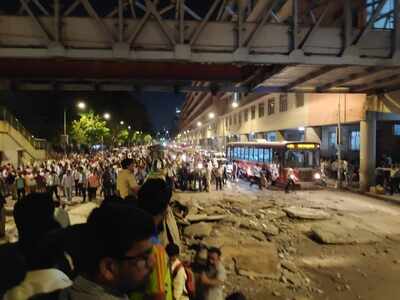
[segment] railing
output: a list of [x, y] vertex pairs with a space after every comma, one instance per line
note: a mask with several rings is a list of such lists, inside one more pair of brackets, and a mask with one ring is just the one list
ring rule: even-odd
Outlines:
[[16, 130], [25, 137], [34, 148], [39, 150], [43, 150], [47, 149], [47, 141], [44, 139], [40, 139], [34, 138], [34, 136], [23, 126], [19, 120], [4, 107], [0, 107], [0, 120], [3, 121], [7, 122]]

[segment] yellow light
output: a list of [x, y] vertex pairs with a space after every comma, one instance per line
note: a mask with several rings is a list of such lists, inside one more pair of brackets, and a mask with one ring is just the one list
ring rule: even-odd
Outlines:
[[309, 150], [314, 149], [318, 146], [314, 144], [289, 144], [285, 147], [287, 147], [287, 149], [296, 149]]

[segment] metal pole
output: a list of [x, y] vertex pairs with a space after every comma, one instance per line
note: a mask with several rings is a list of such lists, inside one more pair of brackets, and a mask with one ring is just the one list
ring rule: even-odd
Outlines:
[[337, 189], [341, 189], [342, 185], [342, 171], [341, 152], [341, 127], [341, 114], [340, 109], [341, 111], [341, 105], [340, 96], [339, 94], [338, 109], [338, 121], [337, 140], [337, 154], [338, 160], [337, 179]]

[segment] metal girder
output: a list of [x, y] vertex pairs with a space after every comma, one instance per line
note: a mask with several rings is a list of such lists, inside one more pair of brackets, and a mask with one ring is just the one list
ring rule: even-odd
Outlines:
[[148, 10], [150, 10], [151, 14], [154, 16], [158, 23], [163, 33], [167, 38], [171, 44], [172, 46], [176, 45], [176, 42], [174, 38], [167, 29], [166, 26], [166, 25], [163, 21], [158, 11], [151, 0], [145, 0]]
[[242, 46], [249, 47], [251, 44], [255, 36], [259, 33], [261, 29], [265, 24], [273, 11], [273, 10], [275, 7], [280, 1], [281, 0], [273, 0], [273, 1], [266, 9], [261, 20], [254, 28], [250, 33], [247, 38], [244, 42]]
[[[184, 19], [185, 33], [184, 38], [188, 38], [187, 33], [192, 33], [204, 26], [203, 30], [189, 47], [184, 49], [184, 59], [191, 62], [208, 63], [273, 64], [316, 64], [321, 65], [400, 66], [400, 56], [391, 56], [393, 44], [391, 38], [392, 32], [385, 30], [372, 30], [368, 34], [378, 47], [371, 47], [367, 41], [361, 43], [358, 47], [358, 53], [354, 55], [343, 55], [342, 27], [321, 27], [314, 31], [314, 37], [303, 46], [304, 53], [289, 54], [292, 50], [290, 32], [291, 25], [286, 24], [268, 23], [261, 27], [259, 34], [253, 37], [251, 51], [237, 51], [237, 24], [231, 22], [203, 21], [196, 21]], [[171, 49], [171, 42], [165, 39], [159, 30], [160, 26], [158, 21], [150, 18], [151, 14], [148, 10], [143, 18], [138, 19], [124, 18], [124, 41], [135, 46], [127, 50], [117, 57], [113, 48], [118, 39], [111, 41], [111, 34], [99, 34], [99, 29], [104, 28], [112, 29], [115, 24], [115, 19], [101, 18], [102, 26], [87, 17], [63, 17], [60, 21], [63, 26], [63, 32], [68, 32], [62, 38], [65, 49], [61, 52], [53, 53], [44, 45], [40, 30], [48, 31], [52, 26], [54, 16], [48, 17], [38, 17], [34, 15], [30, 17], [0, 16], [0, 57], [37, 58], [50, 58], [55, 56], [70, 59], [104, 59], [108, 60], [121, 59], [140, 61], [175, 61], [183, 58], [178, 58], [175, 49]], [[170, 34], [172, 39], [180, 42], [181, 38], [176, 28], [176, 20], [168, 20], [163, 19], [162, 23]], [[250, 33], [257, 25], [253, 23], [243, 22], [242, 26], [244, 31]], [[32, 31], [32, 18], [44, 25]], [[299, 36], [304, 36], [309, 31], [309, 27], [300, 27]], [[52, 36], [47, 36], [47, 40], [53, 42]], [[146, 33], [140, 35], [142, 31]]]
[[364, 27], [356, 37], [353, 42], [353, 45], [357, 46], [361, 43], [360, 42], [366, 35], [371, 29], [373, 24], [376, 20], [383, 7], [388, 0], [380, 0], [379, 4], [372, 15], [367, 23]]
[[319, 27], [321, 23], [331, 6], [331, 3], [333, 2], [329, 2], [326, 6], [324, 10], [316, 21], [314, 25], [310, 28], [306, 35], [300, 43], [299, 42], [298, 48], [303, 50], [304, 47], [308, 40], [312, 39], [315, 34], [316, 30], [318, 30]]
[[394, 29], [392, 35], [392, 57], [396, 55], [399, 56], [400, 52], [400, 0], [395, 0], [394, 13]]
[[200, 25], [200, 26], [197, 27], [196, 30], [190, 40], [190, 45], [194, 45], [192, 44], [196, 43], [197, 39], [203, 30], [207, 23], [210, 19], [211, 16], [220, 2], [222, 0], [215, 0], [213, 4], [207, 13], [205, 17], [202, 21]]
[[264, 66], [255, 71], [254, 74], [240, 83], [240, 86], [247, 86], [248, 91], [252, 90], [256, 87], [282, 71], [287, 66], [283, 65], [272, 65], [270, 66]]
[[80, 4], [80, 0], [75, 0], [65, 11], [63, 15], [65, 17], [69, 16]]
[[113, 33], [107, 26], [101, 18], [100, 18], [95, 10], [90, 3], [89, 0], [79, 0], [80, 2], [84, 7], [87, 12], [95, 21], [104, 34], [113, 45], [115, 41], [115, 37]]
[[334, 70], [338, 68], [339, 67], [331, 66], [325, 66], [323, 67], [306, 75], [302, 77], [301, 77], [285, 86], [284, 89], [289, 92], [290, 91], [296, 87], [306, 82], [316, 78]]
[[[92, 90], [111, 91], [134, 91], [138, 85], [142, 91], [151, 91], [174, 92], [178, 91], [182, 93], [193, 92], [203, 92], [210, 93], [212, 88], [206, 86], [196, 87], [189, 84], [174, 84], [176, 85], [168, 84], [162, 85], [148, 84], [137, 82], [128, 83], [124, 82], [84, 82], [86, 81], [78, 82], [55, 81], [45, 82], [39, 82], [21, 81], [13, 81], [16, 89], [23, 91], [53, 91], [57, 86], [57, 90], [72, 91], [88, 91]], [[221, 86], [221, 92], [242, 92], [242, 89], [232, 85], [228, 86]], [[0, 84], [0, 87], [4, 88], [8, 85]]]
[[52, 40], [52, 38], [50, 35], [43, 26], [38, 18], [34, 14], [30, 8], [29, 9], [28, 2], [25, 0], [20, 0], [21, 4], [23, 7], [27, 12], [32, 20], [35, 24], [40, 30], [48, 45]]
[[348, 76], [323, 85], [317, 86], [316, 89], [317, 92], [324, 92], [328, 90], [333, 87], [339, 87], [343, 85], [348, 82], [356, 80], [361, 78], [370, 76], [376, 73], [381, 72], [384, 70], [382, 67], [370, 67], [361, 72], [351, 74]]
[[400, 74], [394, 74], [394, 75], [383, 77], [368, 83], [369, 84], [357, 86], [350, 89], [351, 92], [355, 92], [366, 93], [370, 91], [375, 90], [380, 87], [387, 85], [391, 82], [400, 80]]

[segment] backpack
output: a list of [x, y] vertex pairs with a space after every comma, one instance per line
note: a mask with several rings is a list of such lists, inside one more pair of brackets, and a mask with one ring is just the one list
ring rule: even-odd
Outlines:
[[183, 267], [187, 278], [186, 277], [185, 287], [188, 294], [187, 296], [191, 299], [194, 299], [196, 294], [195, 276], [193, 272], [187, 263], [180, 263], [174, 270], [172, 274], [172, 279], [175, 279], [179, 270]]

